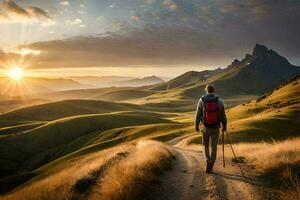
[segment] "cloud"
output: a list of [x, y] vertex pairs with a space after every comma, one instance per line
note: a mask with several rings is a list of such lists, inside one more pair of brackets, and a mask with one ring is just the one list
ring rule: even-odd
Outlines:
[[45, 18], [49, 20], [53, 20], [52, 19], [47, 11], [44, 10], [40, 8], [32, 6], [30, 6], [26, 9], [27, 11], [31, 16], [31, 17], [40, 18]]
[[78, 25], [82, 23], [82, 20], [78, 18], [72, 21], [67, 21], [67, 24], [74, 25]]
[[64, 6], [69, 6], [71, 4], [67, 1], [63, 1], [59, 3]]
[[115, 1], [114, 3], [110, 4], [109, 6], [110, 8], [114, 8], [116, 5]]
[[[158, 29], [155, 27], [147, 27], [149, 28], [137, 29], [121, 34], [112, 33], [95, 37], [83, 37], [69, 38], [65, 40], [60, 40], [34, 43], [29, 45], [22, 46], [19, 48], [31, 49], [43, 52], [42, 54], [33, 58], [32, 62], [37, 68], [44, 67], [55, 67], [59, 66], [72, 67], [83, 67], [81, 66], [98, 67], [125, 66], [136, 65], [201, 65], [208, 65], [226, 63], [226, 57], [230, 56], [234, 56], [238, 54], [233, 47], [235, 44], [230, 44], [208, 35], [202, 33], [195, 29], [187, 28], [183, 29], [174, 27], [166, 27]], [[227, 47], [234, 49], [226, 52], [222, 50]]]
[[177, 4], [175, 3], [171, 0], [164, 0], [163, 3], [164, 6], [168, 9], [172, 11], [176, 10], [177, 8]]
[[11, 0], [5, 0], [2, 4], [3, 9], [0, 13], [0, 23], [26, 23], [30, 22], [47, 21], [53, 21], [52, 17], [50, 16], [48, 12], [40, 8], [33, 6], [28, 6], [27, 8], [23, 8], [13, 1]]

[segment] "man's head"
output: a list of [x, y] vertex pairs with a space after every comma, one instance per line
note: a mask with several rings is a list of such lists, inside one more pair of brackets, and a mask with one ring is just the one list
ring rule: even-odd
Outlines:
[[215, 92], [215, 87], [212, 85], [206, 85], [205, 90], [206, 92], [210, 94]]

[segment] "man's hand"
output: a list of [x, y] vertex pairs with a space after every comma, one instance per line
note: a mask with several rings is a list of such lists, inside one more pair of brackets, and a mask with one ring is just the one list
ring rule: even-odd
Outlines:
[[198, 133], [199, 131], [199, 126], [196, 126], [195, 129]]

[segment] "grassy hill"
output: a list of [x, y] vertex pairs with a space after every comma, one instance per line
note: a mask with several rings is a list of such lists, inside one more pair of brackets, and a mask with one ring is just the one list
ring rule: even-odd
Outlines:
[[228, 110], [229, 126], [229, 130], [233, 135], [236, 140], [269, 140], [273, 138], [276, 139], [284, 139], [288, 137], [292, 137], [299, 136], [300, 124], [300, 78], [299, 76], [291, 81], [262, 96], [255, 100]]
[[[77, 160], [87, 159], [91, 156], [113, 148], [119, 148], [119, 145], [130, 145], [140, 139], [152, 139], [174, 144], [198, 144], [201, 140], [201, 135], [194, 132], [193, 123], [193, 117], [194, 113], [181, 111], [170, 113], [164, 111], [158, 112], [143, 111], [144, 106], [128, 104], [86, 100], [67, 100], [59, 102], [30, 107], [10, 112], [0, 116], [1, 120], [13, 120], [28, 123], [23, 125], [10, 126], [0, 129], [1, 136], [0, 141], [0, 164], [1, 178], [0, 184], [3, 193], [20, 185], [19, 192], [33, 184], [37, 184], [46, 177], [65, 177], [57, 172], [66, 173], [65, 166], [76, 166]], [[253, 142], [269, 141], [273, 139], [284, 139], [291, 137], [299, 136], [300, 84], [299, 76], [250, 102], [242, 104], [227, 111], [229, 123], [228, 129], [234, 142]], [[161, 104], [157, 102], [152, 108]], [[42, 120], [51, 121], [47, 122], [38, 122]], [[44, 118], [43, 113], [49, 114]], [[150, 103], [146, 108], [151, 108]]]
[[[152, 169], [146, 173], [150, 175], [157, 164], [159, 169], [164, 168], [159, 163], [165, 159], [169, 160], [172, 155], [166, 146], [156, 143], [147, 143], [147, 150], [144, 143], [137, 140], [148, 139], [161, 141], [171, 144], [188, 145], [201, 143], [201, 134], [194, 132], [193, 121], [195, 105], [205, 84], [212, 83], [217, 86], [217, 92], [225, 96], [226, 106], [249, 101], [227, 110], [228, 122], [228, 131], [234, 143], [254, 143], [264, 141], [281, 140], [300, 135], [300, 76], [286, 82], [287, 78], [298, 73], [298, 68], [290, 65], [288, 61], [273, 51], [257, 44], [251, 56], [247, 54], [242, 61], [236, 60], [227, 68], [201, 72], [188, 72], [166, 83], [151, 86], [134, 88], [130, 87], [78, 90], [50, 93], [44, 96], [52, 100], [66, 99], [61, 101], [22, 108], [0, 115], [0, 192], [6, 192], [19, 186], [16, 198], [26, 194], [30, 198], [36, 194], [54, 194], [52, 190], [47, 191], [41, 190], [40, 185], [45, 186], [51, 181], [53, 187], [63, 186], [67, 191], [57, 193], [73, 197], [84, 199], [84, 196], [73, 191], [83, 181], [100, 178], [96, 175], [106, 171], [117, 180], [122, 180], [122, 185], [105, 176], [105, 187], [121, 187], [120, 191], [126, 191], [126, 181], [133, 177], [142, 177], [145, 170]], [[27, 192], [33, 188], [44, 192], [38, 193]], [[117, 171], [125, 172], [126, 176], [117, 176]], [[64, 182], [64, 177], [68, 177], [71, 173], [73, 177]], [[138, 171], [125, 170], [129, 166]], [[278, 88], [272, 87], [284, 81]], [[261, 96], [256, 96], [262, 94], [267, 91], [271, 91]], [[255, 100], [247, 101], [254, 96]], [[248, 149], [240, 145], [240, 149]], [[294, 146], [299, 142], [293, 141]], [[155, 178], [155, 173], [150, 176]], [[39, 199], [39, 195], [33, 198]], [[258, 149], [262, 147], [251, 147]], [[128, 102], [137, 104], [122, 103]], [[270, 148], [275, 149], [274, 145]], [[77, 100], [73, 98], [82, 98]]]
[[0, 121], [8, 120], [29, 121], [48, 121], [71, 116], [87, 114], [96, 114], [120, 111], [127, 111], [140, 110], [144, 109], [140, 106], [131, 104], [109, 102], [92, 100], [66, 100], [62, 101], [44, 104], [28, 107], [6, 113], [0, 116]]
[[[300, 133], [300, 76], [296, 76], [296, 77], [282, 84], [274, 89], [255, 99], [246, 103], [241, 104], [235, 107], [228, 109], [226, 112], [228, 120], [228, 132], [231, 136], [233, 143], [248, 142], [257, 142], [279, 140], [283, 140], [292, 137], [298, 137]], [[201, 134], [190, 132], [190, 136], [183, 138], [182, 144], [188, 145], [191, 144], [201, 144]], [[194, 113], [187, 113], [188, 115], [183, 117], [186, 123], [190, 123], [191, 125], [190, 129], [193, 129], [193, 121]]]
[[15, 134], [0, 139], [1, 159], [0, 157], [1, 169], [1, 176], [6, 176], [19, 170], [30, 170], [62, 156], [84, 147], [95, 137], [103, 131], [127, 126], [152, 124], [169, 122], [169, 120], [163, 119], [163, 116], [154, 113], [132, 112], [126, 112], [124, 113], [98, 114], [94, 115], [83, 115], [55, 120], [33, 129]]

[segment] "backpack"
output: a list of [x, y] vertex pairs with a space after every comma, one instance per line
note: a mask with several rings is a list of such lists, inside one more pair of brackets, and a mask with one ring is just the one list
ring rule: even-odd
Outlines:
[[215, 99], [204, 100], [204, 98], [202, 98], [203, 106], [204, 104], [203, 111], [203, 117], [204, 125], [207, 127], [218, 127], [220, 122], [219, 119], [219, 114], [218, 97], [213, 98]]

